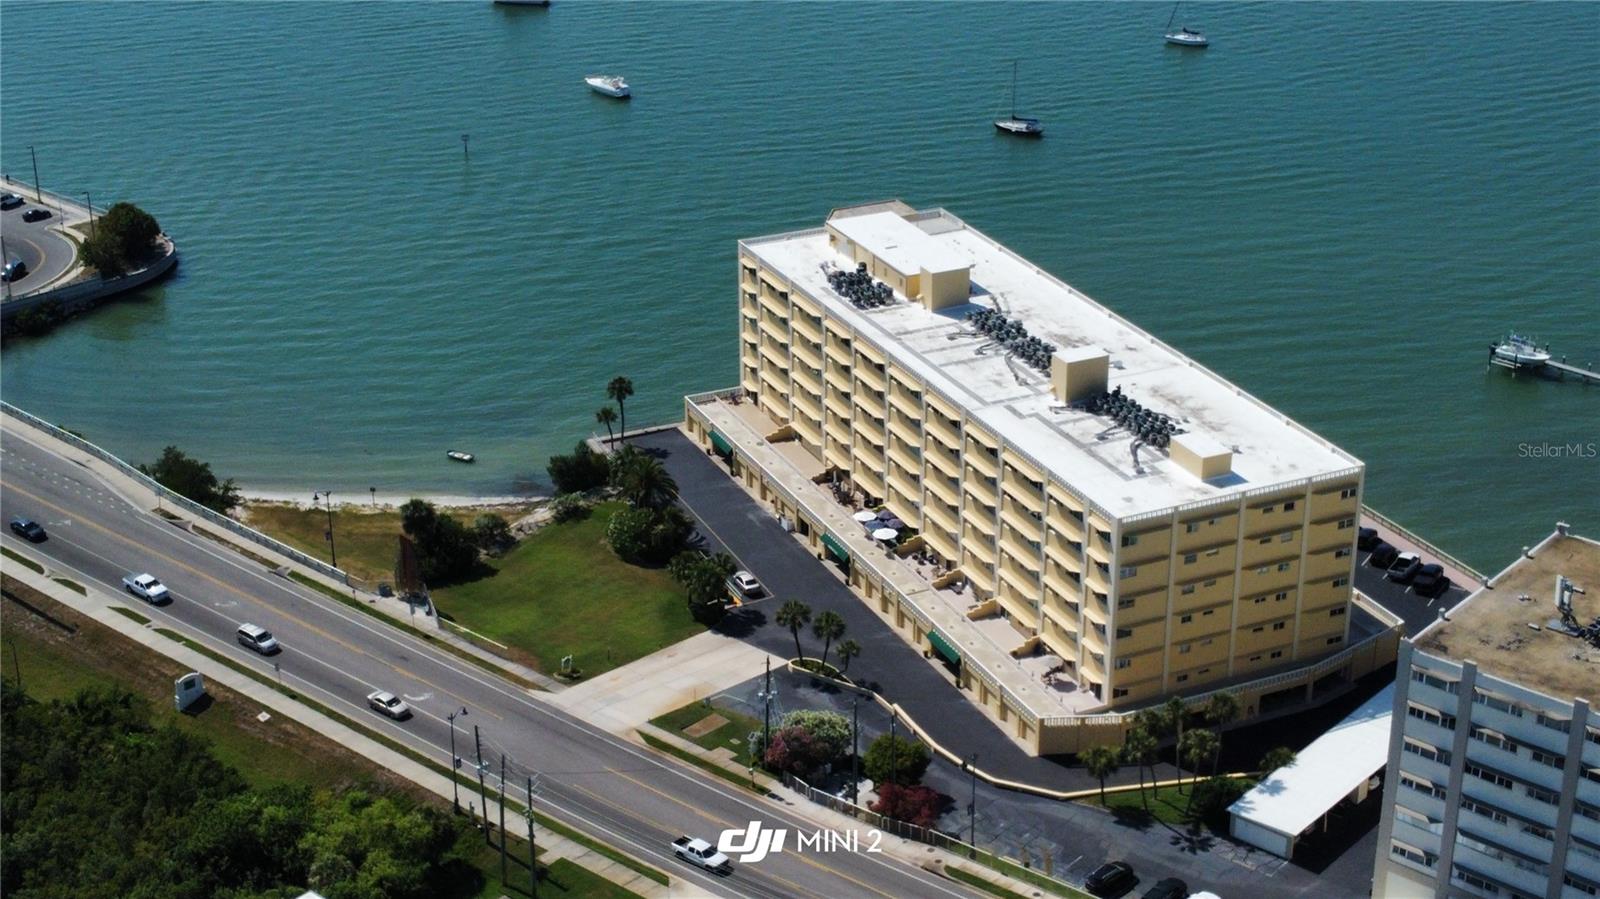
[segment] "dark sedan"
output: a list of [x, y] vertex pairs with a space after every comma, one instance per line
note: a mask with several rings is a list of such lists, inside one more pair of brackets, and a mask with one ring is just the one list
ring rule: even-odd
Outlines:
[[1159, 881], [1143, 894], [1143, 899], [1186, 899], [1189, 894], [1188, 886], [1185, 882], [1177, 878], [1168, 877]]
[[1085, 881], [1085, 888], [1094, 895], [1102, 897], [1119, 896], [1133, 887], [1136, 882], [1132, 867], [1126, 861], [1115, 861], [1103, 864], [1092, 872]]
[[39, 543], [47, 540], [47, 535], [44, 529], [37, 522], [21, 517], [13, 519], [9, 524], [12, 531], [32, 543]]
[[1437, 597], [1449, 589], [1452, 585], [1451, 579], [1444, 574], [1442, 564], [1430, 563], [1419, 567], [1412, 579], [1411, 586], [1414, 593], [1431, 598]]
[[21, 206], [25, 202], [23, 198], [15, 194], [8, 193], [0, 197], [0, 209], [9, 210]]
[[53, 215], [49, 210], [41, 208], [32, 208], [23, 213], [23, 220], [27, 222], [35, 222], [44, 220], [49, 218]]
[[1378, 533], [1375, 529], [1367, 527], [1362, 527], [1358, 529], [1357, 548], [1362, 551], [1368, 551], [1376, 547], [1381, 540]]

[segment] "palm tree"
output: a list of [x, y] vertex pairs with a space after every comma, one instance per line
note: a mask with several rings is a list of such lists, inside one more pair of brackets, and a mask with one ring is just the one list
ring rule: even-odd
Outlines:
[[600, 408], [595, 415], [596, 421], [602, 424], [607, 428], [608, 434], [608, 444], [614, 444], [615, 436], [611, 424], [617, 420], [617, 415], [609, 404]]
[[1144, 772], [1146, 766], [1152, 766], [1152, 781], [1153, 777], [1153, 764], [1156, 758], [1156, 750], [1157, 742], [1155, 736], [1143, 727], [1137, 725], [1130, 729], [1125, 739], [1122, 749], [1123, 758], [1128, 762], [1138, 767], [1140, 795], [1146, 812], [1149, 813], [1149, 803], [1144, 791]]
[[1166, 731], [1173, 736], [1175, 746], [1182, 740], [1186, 713], [1186, 705], [1179, 696], [1171, 696], [1160, 709], [1165, 719]]
[[1263, 775], [1293, 765], [1297, 759], [1297, 754], [1294, 750], [1280, 746], [1269, 751], [1263, 756], [1260, 765]]
[[804, 659], [798, 636], [799, 631], [810, 622], [812, 610], [809, 605], [799, 600], [791, 599], [784, 602], [777, 612], [775, 618], [779, 625], [790, 629], [795, 641], [797, 658]]
[[607, 386], [607, 396], [616, 402], [621, 412], [621, 430], [624, 438], [626, 435], [625, 401], [635, 393], [631, 380], [621, 375], [612, 379]]
[[636, 507], [659, 509], [669, 506], [677, 491], [676, 482], [659, 461], [631, 447], [625, 447], [613, 457], [610, 479], [611, 483], [629, 503]]
[[861, 646], [854, 639], [845, 639], [840, 643], [839, 650], [839, 655], [842, 665], [841, 673], [847, 673], [850, 662], [853, 658], [860, 654], [861, 650]]
[[1100, 795], [1102, 806], [1106, 805], [1105, 790], [1105, 784], [1106, 778], [1117, 771], [1119, 766], [1118, 752], [1108, 747], [1096, 746], [1087, 750], [1080, 755], [1080, 760], [1084, 765], [1088, 773], [1097, 778], [1100, 784]]
[[1217, 759], [1220, 753], [1222, 728], [1238, 718], [1240, 714], [1240, 702], [1234, 694], [1226, 692], [1219, 692], [1212, 695], [1205, 706], [1204, 713], [1205, 717], [1216, 729], [1217, 740], [1213, 751], [1212, 764], [1214, 774], [1217, 766]]
[[835, 639], [842, 637], [846, 629], [846, 623], [839, 614], [831, 610], [825, 610], [817, 616], [812, 625], [813, 634], [824, 641], [824, 652], [821, 659], [825, 668], [831, 642]]
[[1192, 804], [1192, 784], [1198, 781], [1203, 764], [1214, 755], [1218, 738], [1212, 731], [1201, 729], [1188, 732], [1178, 748], [1179, 756], [1190, 766], [1194, 773], [1191, 782], [1191, 792], [1190, 800]]

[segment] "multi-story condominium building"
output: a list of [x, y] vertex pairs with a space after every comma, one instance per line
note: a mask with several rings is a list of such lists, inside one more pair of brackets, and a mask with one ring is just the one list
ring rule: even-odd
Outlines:
[[1388, 811], [1380, 826], [1373, 894], [1380, 899], [1423, 897], [1536, 897], [1540, 899], [1587, 899], [1600, 895], [1600, 712], [1600, 647], [1567, 632], [1555, 607], [1558, 575], [1588, 591], [1573, 596], [1578, 625], [1589, 625], [1600, 611], [1600, 543], [1567, 534], [1564, 526], [1400, 649], [1384, 800]]
[[[953, 663], [958, 681], [1033, 751], [1069, 751], [1085, 741], [1044, 733], [1068, 717], [1112, 727], [1116, 712], [1173, 693], [1236, 688], [1250, 714], [1307, 698], [1315, 678], [1359, 676], [1392, 656], [1394, 639], [1380, 615], [1352, 614], [1353, 546], [1364, 478], [1359, 461], [941, 209], [919, 212], [894, 201], [833, 211], [822, 228], [741, 241], [738, 246], [739, 389], [688, 398], [687, 429], [705, 445], [729, 458], [752, 491], [773, 504], [818, 552], [850, 566], [851, 583], [918, 644]], [[855, 506], [887, 510], [906, 529], [892, 553], [873, 543], [867, 526], [849, 520]]]

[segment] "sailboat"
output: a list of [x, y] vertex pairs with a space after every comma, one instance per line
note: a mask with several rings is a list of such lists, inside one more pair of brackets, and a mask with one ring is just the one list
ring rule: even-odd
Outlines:
[[1013, 61], [1013, 76], [1011, 90], [1011, 106], [1012, 112], [1008, 118], [994, 120], [994, 124], [997, 129], [1003, 132], [1024, 136], [1035, 137], [1042, 136], [1043, 131], [1042, 124], [1038, 118], [1023, 117], [1016, 114], [1016, 83], [1018, 62]]
[[1167, 25], [1164, 36], [1166, 43], [1182, 47], [1203, 48], [1209, 46], [1209, 39], [1201, 32], [1182, 27], [1177, 31], [1173, 31], [1171, 27], [1180, 3], [1175, 3]]

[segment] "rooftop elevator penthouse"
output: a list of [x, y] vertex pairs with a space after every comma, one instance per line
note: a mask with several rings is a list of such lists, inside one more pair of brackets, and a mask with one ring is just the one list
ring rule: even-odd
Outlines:
[[[848, 534], [827, 524], [834, 511], [815, 504], [885, 507], [910, 528], [890, 553], [852, 553], [852, 583], [917, 642], [961, 656], [960, 680], [1005, 722], [1014, 714], [1030, 733], [1042, 720], [1126, 708], [1170, 693], [1255, 681], [1343, 658], [1334, 668], [1358, 676], [1353, 643], [1376, 634], [1350, 632], [1351, 572], [1363, 473], [1360, 462], [943, 210], [917, 211], [895, 201], [835, 210], [819, 228], [739, 242], [740, 394], [738, 405], [725, 395], [689, 398], [689, 430], [707, 446], [732, 447], [747, 485], [780, 508], [822, 552]], [[931, 605], [952, 607], [959, 622], [938, 625]], [[918, 575], [899, 586], [889, 569], [907, 566]]]

